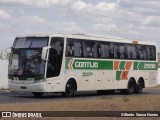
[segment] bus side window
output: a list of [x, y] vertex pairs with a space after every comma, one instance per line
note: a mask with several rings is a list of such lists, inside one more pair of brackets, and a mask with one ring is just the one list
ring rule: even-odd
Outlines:
[[146, 46], [143, 45], [142, 47], [142, 51], [143, 59], [146, 60], [147, 60], [147, 51]]
[[127, 44], [124, 44], [124, 59], [128, 59], [128, 55]]
[[124, 46], [123, 44], [119, 44], [119, 49], [118, 47], [119, 51], [119, 55], [118, 58], [123, 59], [125, 58], [124, 55], [125, 57], [124, 53], [125, 55]]
[[110, 43], [109, 46], [109, 58], [114, 58], [114, 52], [113, 43]]
[[136, 45], [136, 58], [140, 60], [146, 60], [147, 59], [146, 48], [144, 45]]
[[109, 47], [107, 43], [102, 43], [104, 42], [100, 43], [99, 42], [98, 49], [98, 57], [103, 58], [108, 58], [109, 56]]
[[113, 47], [114, 45], [113, 49], [114, 47], [114, 58], [118, 58], [119, 56], [119, 52], [117, 43], [114, 43]]
[[74, 44], [74, 56], [77, 57], [82, 57], [82, 52], [83, 54], [82, 49], [82, 43], [78, 41], [75, 41]]
[[128, 45], [127, 48], [128, 54], [128, 58], [131, 59], [136, 59], [137, 58], [136, 54], [136, 50], [135, 45]]
[[71, 40], [67, 40], [67, 49], [66, 54], [69, 56], [73, 56], [74, 52], [74, 51], [73, 48], [74, 50], [73, 46], [73, 42]]
[[99, 57], [98, 56], [97, 43], [98, 42], [94, 42], [92, 43], [93, 47], [93, 57], [95, 58]]
[[147, 55], [149, 60], [155, 60], [156, 58], [156, 50], [154, 46], [147, 46]]
[[83, 49], [84, 57], [97, 57], [97, 44], [95, 42], [89, 41], [87, 41], [83, 43]]
[[155, 46], [152, 46], [152, 48], [153, 60], [156, 60], [156, 50]]
[[86, 57], [93, 57], [93, 48], [89, 45], [87, 45], [86, 48]]

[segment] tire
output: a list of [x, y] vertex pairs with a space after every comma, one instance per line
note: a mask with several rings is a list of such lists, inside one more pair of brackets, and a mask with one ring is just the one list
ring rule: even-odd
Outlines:
[[128, 85], [127, 89], [123, 89], [119, 91], [123, 94], [128, 94], [129, 95], [134, 93], [135, 92], [136, 84], [134, 80], [132, 79], [130, 79], [128, 83]]
[[75, 82], [71, 81], [68, 81], [66, 85], [65, 92], [61, 94], [65, 97], [73, 97], [75, 93], [76, 89], [76, 85]]
[[33, 95], [38, 98], [42, 97], [44, 94], [43, 92], [32, 92]]
[[127, 94], [133, 94], [135, 92], [136, 84], [134, 80], [132, 79], [130, 79], [128, 83]]
[[143, 84], [142, 80], [139, 80], [137, 84], [136, 83], [135, 93], [137, 94], [141, 94], [143, 89]]

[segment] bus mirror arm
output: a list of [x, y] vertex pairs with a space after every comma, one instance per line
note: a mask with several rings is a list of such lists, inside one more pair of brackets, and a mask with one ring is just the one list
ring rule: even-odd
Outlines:
[[48, 50], [52, 47], [50, 46], [46, 46], [48, 47], [43, 47], [42, 52], [41, 59], [43, 60], [47, 60], [47, 54]]

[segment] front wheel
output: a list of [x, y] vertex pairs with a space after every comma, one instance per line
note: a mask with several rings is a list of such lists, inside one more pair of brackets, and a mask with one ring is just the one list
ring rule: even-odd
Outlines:
[[74, 94], [76, 90], [76, 86], [74, 82], [72, 81], [68, 81], [70, 82], [67, 82], [65, 90], [64, 94], [63, 92], [62, 95], [66, 97], [70, 97], [74, 96]]
[[32, 92], [32, 93], [34, 96], [39, 98], [43, 96], [45, 94], [42, 92]]

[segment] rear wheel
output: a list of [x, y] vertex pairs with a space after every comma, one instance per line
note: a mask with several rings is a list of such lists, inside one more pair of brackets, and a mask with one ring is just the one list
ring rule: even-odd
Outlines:
[[42, 92], [32, 92], [32, 94], [36, 97], [41, 97], [45, 94]]
[[128, 84], [127, 94], [128, 93], [129, 94], [133, 94], [135, 90], [136, 84], [134, 80], [132, 79], [131, 78]]
[[140, 79], [136, 85], [135, 92], [135, 93], [139, 94], [143, 92], [142, 91], [144, 84], [143, 86], [143, 81], [141, 80]]
[[128, 83], [128, 87], [129, 88], [120, 90], [121, 93], [124, 94], [133, 94], [135, 92], [136, 84], [134, 80], [134, 79], [131, 78]]
[[68, 81], [66, 85], [65, 92], [61, 94], [66, 97], [70, 97], [74, 96], [74, 94], [76, 90], [76, 85], [74, 81]]

